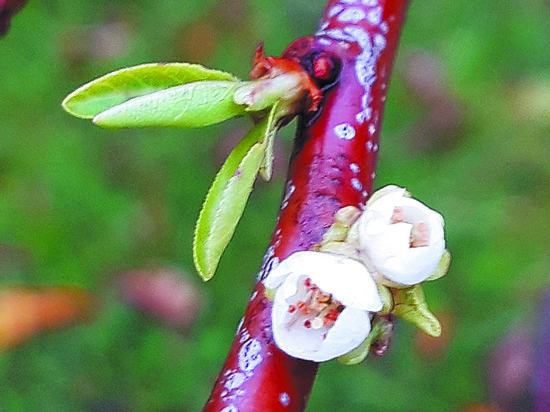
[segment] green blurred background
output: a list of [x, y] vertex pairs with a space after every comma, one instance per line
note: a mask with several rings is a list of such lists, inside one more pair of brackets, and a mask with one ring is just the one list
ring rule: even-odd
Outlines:
[[[65, 114], [59, 104], [68, 93], [95, 77], [125, 66], [158, 61], [192, 61], [247, 77], [256, 44], [263, 39], [268, 55], [279, 55], [293, 39], [315, 32], [325, 2], [306, 0], [141, 0], [57, 1], [32, 0], [12, 21], [12, 30], [0, 42], [0, 289], [23, 285], [75, 285], [92, 290], [102, 304], [92, 322], [41, 335], [17, 348], [0, 353], [0, 411], [197, 411], [202, 408], [225, 358], [248, 299], [276, 218], [293, 131], [292, 126], [280, 133], [281, 170], [270, 185], [258, 183], [233, 240], [223, 258], [216, 278], [202, 285], [193, 269], [191, 247], [194, 225], [204, 195], [223, 157], [246, 131], [247, 121], [239, 120], [200, 130], [103, 130]], [[322, 366], [307, 411], [452, 411], [491, 401], [489, 355], [509, 329], [529, 321], [541, 291], [550, 284], [550, 142], [550, 4], [544, 0], [470, 1], [416, 0], [410, 7], [387, 100], [376, 185], [399, 184], [445, 216], [448, 246], [454, 258], [448, 277], [425, 287], [428, 302], [444, 323], [445, 335], [440, 344], [421, 339], [410, 325], [399, 323], [388, 356], [349, 368], [332, 361]], [[188, 273], [187, 281], [200, 290], [204, 303], [194, 326], [182, 332], [124, 305], [117, 291], [116, 277], [127, 270], [171, 267]]]

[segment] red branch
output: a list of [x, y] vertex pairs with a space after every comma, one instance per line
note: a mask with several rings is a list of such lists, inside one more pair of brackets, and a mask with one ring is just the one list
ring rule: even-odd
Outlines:
[[0, 37], [6, 34], [9, 28], [11, 23], [11, 18], [26, 4], [27, 0], [0, 0]]
[[315, 36], [298, 39], [287, 48], [282, 57], [300, 63], [323, 91], [324, 98], [317, 113], [301, 117], [278, 222], [264, 261], [259, 278], [229, 354], [204, 411], [242, 412], [253, 411], [304, 411], [319, 364], [290, 357], [278, 349], [272, 338], [271, 325], [271, 301], [266, 298], [261, 281], [277, 263], [295, 252], [310, 249], [321, 240], [324, 233], [332, 225], [335, 212], [342, 207], [350, 205], [362, 207], [371, 193], [374, 179], [383, 109], [390, 75], [400, 32], [409, 0], [330, 0], [318, 32]]

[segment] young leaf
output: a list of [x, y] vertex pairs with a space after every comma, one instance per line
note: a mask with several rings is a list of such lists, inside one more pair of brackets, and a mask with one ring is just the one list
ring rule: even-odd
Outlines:
[[273, 126], [274, 110], [272, 110], [269, 116], [258, 123], [236, 147], [229, 156], [218, 173], [207, 195], [197, 222], [193, 246], [194, 259], [196, 267], [203, 280], [207, 281], [214, 275], [220, 259], [235, 230], [237, 224], [242, 214], [265, 154], [266, 146], [266, 135]]
[[279, 102], [276, 102], [272, 107], [270, 114], [272, 118], [270, 125], [266, 131], [265, 143], [266, 149], [264, 157], [259, 171], [260, 175], [264, 181], [268, 182], [271, 178], [273, 170], [274, 154], [274, 142], [276, 134], [279, 128], [277, 124], [278, 120], [277, 113]]
[[173, 87], [135, 98], [107, 110], [94, 117], [93, 121], [97, 126], [113, 128], [169, 126], [187, 128], [196, 128], [211, 125], [245, 113], [245, 107], [236, 104], [233, 100], [233, 94], [240, 84], [232, 81], [201, 81]]
[[66, 97], [62, 104], [63, 108], [69, 113], [77, 117], [90, 119], [102, 112], [133, 98], [175, 86], [200, 81], [238, 81], [238, 79], [229, 73], [208, 69], [200, 65], [181, 63], [152, 63], [122, 69], [103, 76], [81, 87]]

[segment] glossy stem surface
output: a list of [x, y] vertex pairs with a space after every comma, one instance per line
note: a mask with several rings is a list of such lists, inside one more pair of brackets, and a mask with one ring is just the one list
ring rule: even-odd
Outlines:
[[273, 340], [271, 328], [271, 302], [265, 295], [262, 280], [274, 266], [295, 252], [309, 249], [320, 241], [323, 235], [332, 224], [336, 210], [349, 205], [362, 207], [372, 192], [384, 103], [399, 36], [409, 0], [331, 0], [326, 9], [318, 32], [313, 36], [298, 39], [287, 48], [282, 57], [299, 62], [323, 90], [324, 98], [319, 111], [313, 116], [301, 116], [278, 221], [262, 266], [259, 278], [227, 359], [204, 410], [209, 412], [304, 411], [318, 368], [318, 364], [288, 356], [278, 348]]

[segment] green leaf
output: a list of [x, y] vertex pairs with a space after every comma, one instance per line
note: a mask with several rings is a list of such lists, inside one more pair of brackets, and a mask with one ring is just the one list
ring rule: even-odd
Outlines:
[[441, 332], [441, 325], [435, 316], [428, 308], [421, 285], [416, 285], [412, 287], [403, 289], [394, 289], [394, 298], [395, 306], [393, 311], [396, 315], [413, 324], [428, 334], [434, 337], [440, 336]]
[[130, 99], [168, 88], [198, 81], [238, 81], [238, 79], [229, 73], [208, 69], [200, 65], [181, 63], [151, 63], [122, 69], [103, 76], [81, 87], [66, 97], [62, 104], [63, 108], [69, 113], [77, 117], [90, 119], [102, 112], [110, 108], [123, 103]]
[[188, 128], [198, 128], [221, 122], [230, 118], [245, 114], [244, 106], [237, 105], [233, 100], [233, 93], [239, 87], [239, 83], [228, 81], [201, 81], [173, 87], [135, 98], [107, 110], [94, 117], [93, 121], [97, 126], [113, 128], [134, 127], [153, 127], [166, 126]]
[[266, 135], [265, 140], [266, 151], [259, 171], [260, 175], [265, 182], [269, 181], [272, 176], [274, 157], [274, 142], [276, 134], [279, 128], [278, 123], [279, 119], [277, 115], [277, 110], [279, 106], [278, 100], [271, 108], [270, 116], [272, 116], [272, 120], [270, 121], [270, 125], [266, 131]]
[[196, 225], [193, 249], [195, 265], [201, 277], [206, 281], [214, 275], [220, 259], [232, 236], [243, 212], [266, 151], [266, 137], [272, 127], [275, 110], [272, 110], [269, 116], [260, 121], [235, 148], [229, 156], [215, 178], [205, 200]]

